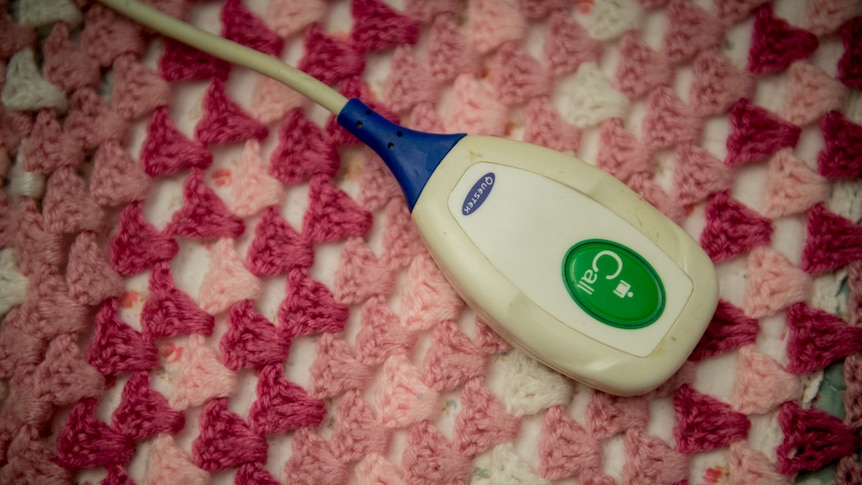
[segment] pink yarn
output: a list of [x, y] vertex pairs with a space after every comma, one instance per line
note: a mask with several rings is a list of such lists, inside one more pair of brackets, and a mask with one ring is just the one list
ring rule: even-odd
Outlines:
[[752, 250], [748, 258], [748, 280], [745, 299], [745, 314], [751, 317], [759, 318], [771, 315], [795, 302], [805, 301], [809, 298], [812, 288], [812, 282], [810, 276], [794, 265], [782, 254], [766, 246], [761, 246]]
[[212, 189], [205, 185], [203, 171], [198, 168], [192, 168], [190, 175], [184, 180], [183, 189], [184, 205], [174, 213], [165, 230], [165, 234], [182, 236], [194, 239], [212, 239], [224, 237], [236, 238], [243, 234], [245, 229], [243, 220], [229, 211], [220, 197], [214, 193]]
[[420, 23], [429, 23], [445, 14], [453, 14], [458, 12], [460, 5], [457, 0], [407, 0], [405, 6], [405, 12], [412, 18]]
[[544, 59], [551, 74], [557, 76], [575, 72], [581, 64], [593, 61], [599, 61], [603, 52], [603, 44], [599, 41], [590, 37], [585, 28], [563, 13], [552, 14], [548, 22], [548, 29], [543, 49]]
[[522, 49], [517, 44], [509, 42], [499, 48], [493, 63], [489, 77], [490, 83], [497, 95], [497, 99], [504, 104], [511, 105], [518, 105], [536, 98], [543, 98], [551, 93], [551, 76], [538, 60]]
[[703, 336], [688, 359], [694, 362], [698, 362], [724, 353], [728, 351], [754, 343], [760, 330], [758, 321], [745, 315], [743, 311], [726, 301], [720, 299], [714, 314]]
[[462, 483], [468, 479], [471, 468], [471, 460], [458, 453], [447, 439], [437, 429], [433, 424], [427, 421], [422, 421], [410, 429], [407, 439], [407, 446], [402, 455], [402, 467], [405, 473], [405, 481], [410, 484], [423, 485], [447, 484]]
[[87, 398], [78, 403], [72, 410], [62, 430], [57, 438], [57, 463], [69, 469], [83, 469], [101, 467], [106, 465], [127, 463], [132, 458], [135, 448], [134, 441], [120, 433], [95, 417], [94, 414], [97, 403], [97, 399]]
[[595, 391], [590, 400], [585, 413], [585, 418], [586, 429], [593, 438], [601, 440], [610, 437], [634, 427], [645, 430], [649, 417], [649, 403], [645, 399], [639, 398], [624, 399], [599, 391]]
[[845, 117], [838, 111], [831, 111], [825, 115], [821, 123], [821, 127], [825, 144], [825, 148], [818, 154], [818, 172], [825, 177], [832, 179], [839, 178], [856, 178], [862, 174], [862, 137], [862, 126], [851, 121]]
[[722, 24], [709, 13], [696, 4], [682, 0], [671, 0], [667, 6], [668, 26], [663, 39], [663, 51], [671, 63], [678, 63], [686, 60], [704, 50], [716, 47], [723, 41], [725, 32]]
[[282, 328], [277, 327], [264, 316], [255, 311], [253, 300], [242, 300], [233, 304], [230, 309], [228, 330], [222, 337], [220, 341], [220, 348], [223, 361], [228, 368], [235, 371], [246, 368], [259, 368], [267, 365], [283, 362], [288, 355], [290, 349], [291, 341]]
[[697, 203], [711, 195], [731, 188], [733, 180], [733, 171], [705, 149], [695, 145], [681, 144], [676, 147], [674, 155], [675, 161], [673, 177], [673, 186], [675, 198], [679, 204], [685, 205]]
[[231, 67], [228, 63], [171, 38], [165, 37], [163, 41], [163, 52], [158, 65], [160, 75], [167, 81], [200, 81], [214, 79], [227, 79]]
[[228, 96], [225, 90], [225, 82], [218, 79], [213, 79], [204, 95], [202, 102], [203, 113], [202, 117], [195, 127], [195, 138], [205, 145], [212, 145], [242, 142], [252, 139], [262, 141], [268, 137], [268, 129], [265, 125], [253, 118], [240, 106]]
[[618, 118], [612, 118], [602, 123], [600, 132], [599, 147], [596, 163], [599, 168], [609, 173], [625, 183], [635, 174], [648, 173], [651, 169], [652, 162], [646, 150], [637, 138], [623, 126], [622, 120]]
[[327, 13], [327, 4], [322, 0], [276, 0], [269, 3], [264, 20], [278, 35], [284, 38], [290, 37], [306, 28], [310, 24], [324, 21]]
[[365, 68], [365, 61], [362, 55], [350, 45], [339, 39], [326, 34], [320, 25], [312, 24], [306, 29], [303, 56], [297, 65], [299, 69], [327, 84], [333, 85], [349, 77], [361, 75]]
[[479, 0], [468, 4], [467, 11], [467, 20], [466, 27], [468, 39], [473, 47], [480, 53], [486, 53], [509, 41], [519, 41], [526, 35], [527, 25], [526, 19], [522, 16], [515, 5], [505, 0]]
[[755, 93], [755, 81], [752, 75], [747, 72], [738, 69], [716, 49], [707, 49], [699, 54], [694, 60], [693, 69], [693, 78], [689, 93], [689, 97], [693, 112], [700, 116], [723, 113], [741, 98], [752, 99]]
[[226, 0], [221, 8], [220, 17], [222, 25], [221, 35], [228, 39], [274, 57], [279, 57], [283, 50], [285, 41], [279, 36], [270, 30], [265, 23], [245, 6], [241, 0]]
[[100, 75], [98, 62], [84, 53], [77, 45], [69, 39], [69, 28], [64, 22], [57, 22], [53, 27], [50, 34], [45, 40], [43, 51], [44, 59], [42, 66], [42, 73], [48, 81], [66, 91], [71, 91], [84, 87], [97, 87]]
[[112, 68], [114, 79], [112, 86], [111, 97], [113, 110], [127, 120], [135, 120], [148, 114], [159, 107], [168, 106], [171, 96], [169, 84], [154, 71], [137, 61], [130, 55], [122, 55], [114, 61]]
[[68, 294], [68, 288], [61, 276], [52, 274], [43, 274], [36, 278], [32, 278], [29, 294], [24, 304], [29, 326], [28, 331], [49, 340], [59, 335], [67, 333], [80, 333], [87, 327], [88, 313], [87, 308], [71, 299]]
[[788, 71], [789, 75], [781, 115], [789, 121], [800, 126], [815, 121], [828, 111], [839, 110], [844, 106], [847, 94], [845, 88], [822, 70], [805, 62], [793, 62]]
[[285, 467], [285, 473], [288, 483], [300, 485], [315, 485], [325, 483], [345, 483], [347, 479], [347, 469], [335, 458], [328, 442], [313, 431], [304, 428], [297, 431], [294, 436], [291, 456], [287, 461]]
[[466, 456], [474, 456], [487, 450], [501, 443], [514, 441], [519, 435], [522, 420], [506, 412], [504, 405], [491, 392], [482, 382], [482, 376], [469, 380], [464, 386], [461, 397], [461, 404], [462, 408], [455, 421], [456, 449]]
[[100, 485], [133, 485], [134, 483], [125, 470], [122, 465], [110, 465], [106, 467], [107, 475]]
[[180, 432], [185, 424], [185, 414], [169, 407], [167, 399], [160, 393], [150, 388], [150, 378], [148, 372], [143, 369], [132, 373], [124, 387], [120, 403], [113, 413], [111, 423], [114, 428], [124, 435], [135, 440], [144, 440], [162, 433], [174, 435]]
[[190, 407], [200, 406], [213, 399], [229, 397], [236, 393], [238, 384], [236, 374], [224, 367], [219, 361], [217, 352], [206, 345], [204, 336], [197, 334], [190, 336], [180, 358], [179, 364], [173, 376], [173, 387], [169, 399], [170, 407], [183, 411]]
[[46, 191], [42, 204], [42, 211], [45, 223], [49, 231], [59, 234], [73, 234], [83, 231], [97, 231], [101, 229], [105, 218], [105, 214], [88, 193], [85, 181], [79, 177], [74, 169], [63, 167], [54, 171], [46, 185]]
[[22, 138], [30, 133], [33, 127], [33, 120], [29, 113], [15, 112], [7, 112], [4, 106], [0, 106], [0, 143], [5, 146], [6, 150], [13, 151], [17, 150]]
[[200, 434], [195, 440], [192, 447], [194, 463], [205, 471], [221, 471], [247, 463], [264, 463], [267, 459], [268, 446], [265, 439], [251, 431], [241, 417], [229, 411], [227, 407], [227, 399], [221, 398], [209, 401], [203, 409], [199, 420]]
[[292, 337], [317, 334], [323, 332], [338, 332], [342, 331], [349, 314], [348, 307], [336, 303], [328, 287], [318, 281], [311, 279], [306, 268], [294, 268], [289, 271], [287, 281], [287, 297], [282, 302], [279, 308], [278, 315], [279, 324], [284, 327], [288, 334]]
[[55, 169], [65, 166], [70, 166], [76, 168], [80, 165], [83, 157], [78, 147], [73, 144], [73, 140], [63, 131], [56, 114], [52, 109], [40, 110], [36, 117], [29, 137], [25, 140], [21, 149], [21, 156], [23, 160], [23, 166], [25, 170], [49, 176]]
[[545, 99], [533, 99], [527, 105], [527, 110], [524, 133], [524, 141], [560, 151], [574, 153], [579, 151], [582, 132], [577, 126], [567, 124], [554, 107]]
[[5, 483], [60, 484], [69, 483], [72, 479], [72, 473], [64, 469], [56, 463], [56, 458], [50, 446], [40, 438], [38, 429], [31, 426], [24, 426], [18, 432], [9, 445], [8, 456], [8, 461], [0, 470], [0, 482]]
[[120, 275], [127, 276], [139, 273], [151, 267], [161, 261], [171, 260], [177, 254], [179, 249], [177, 244], [172, 237], [159, 232], [145, 220], [142, 213], [141, 202], [135, 201], [126, 206], [120, 214], [117, 232], [110, 244], [110, 260], [113, 267]]
[[117, 375], [134, 371], [147, 371], [155, 369], [158, 365], [157, 349], [153, 343], [147, 340], [137, 331], [121, 319], [118, 314], [118, 302], [116, 298], [111, 298], [102, 303], [95, 318], [95, 334], [87, 350], [86, 361], [104, 375]]
[[816, 204], [825, 200], [829, 192], [829, 186], [826, 180], [809, 167], [806, 163], [793, 156], [791, 149], [782, 149], [770, 160], [768, 168], [764, 199], [764, 215], [773, 218], [806, 211]]
[[439, 97], [438, 83], [431, 75], [427, 68], [419, 63], [414, 57], [409, 48], [400, 45], [394, 52], [389, 73], [383, 86], [384, 98], [390, 108], [397, 112], [405, 111], [420, 103], [429, 103], [433, 105]]
[[805, 28], [816, 35], [820, 36], [833, 33], [841, 27], [846, 22], [851, 23], [853, 18], [862, 14], [862, 6], [850, 2], [846, 2], [839, 0], [816, 0], [807, 3], [805, 11]]
[[796, 374], [803, 374], [825, 368], [833, 362], [862, 351], [862, 328], [849, 326], [843, 319], [825, 311], [809, 307], [804, 303], [796, 303], [788, 309], [786, 318], [790, 334], [787, 344], [788, 363], [787, 371]]
[[357, 462], [372, 454], [377, 455], [388, 453], [392, 431], [380, 425], [376, 414], [373, 408], [361, 398], [361, 392], [353, 390], [348, 392], [337, 401], [335, 413], [335, 424], [331, 440], [334, 455], [343, 463]]
[[383, 236], [383, 252], [382, 259], [389, 268], [399, 268], [407, 266], [416, 256], [425, 251], [425, 246], [421, 239], [404, 201], [396, 199], [389, 202], [386, 206], [384, 213], [386, 220]]
[[473, 74], [478, 72], [481, 66], [481, 61], [479, 55], [470, 44], [463, 34], [454, 15], [441, 14], [434, 19], [430, 31], [430, 39], [428, 51], [428, 63], [431, 74], [439, 83], [449, 81], [462, 74]]
[[802, 384], [798, 378], [787, 373], [773, 358], [758, 352], [753, 344], [742, 347], [739, 351], [739, 357], [737, 361], [736, 379], [733, 386], [732, 397], [733, 406], [736, 411], [747, 414], [765, 414], [786, 401], [795, 401], [801, 397], [803, 391]]
[[207, 169], [212, 163], [212, 156], [200, 142], [190, 140], [177, 129], [166, 107], [161, 107], [156, 109], [151, 118], [147, 128], [147, 137], [141, 149], [140, 160], [145, 172], [153, 177], [173, 175], [190, 168], [196, 168]]
[[671, 448], [661, 439], [647, 434], [645, 430], [637, 428], [631, 428], [626, 433], [624, 441], [625, 452], [627, 460], [623, 466], [622, 479], [623, 483], [638, 483], [649, 485], [684, 483], [689, 474], [687, 457], [678, 453]]
[[265, 469], [261, 463], [247, 463], [242, 465], [238, 468], [234, 483], [237, 485], [279, 485], [279, 482]]
[[463, 74], [454, 79], [454, 100], [448, 104], [448, 108], [444, 118], [453, 131], [477, 135], [501, 136], [505, 133], [508, 120], [506, 106], [476, 78], [470, 75]]
[[751, 104], [749, 100], [743, 98], [733, 105], [731, 109], [731, 122], [732, 130], [726, 141], [728, 155], [724, 160], [728, 166], [735, 167], [747, 162], [759, 160], [770, 156], [780, 149], [787, 147], [795, 147], [800, 137], [801, 129], [797, 126], [780, 119], [774, 114], [763, 108]]
[[686, 210], [675, 202], [654, 179], [643, 173], [638, 173], [633, 175], [627, 183], [628, 186], [669, 218], [678, 224], [682, 223], [686, 216]]
[[116, 59], [124, 54], [130, 54], [135, 58], [140, 58], [144, 53], [146, 46], [141, 27], [136, 23], [116, 13], [109, 8], [98, 4], [93, 4], [87, 10], [84, 16], [84, 27], [80, 39], [80, 45], [85, 54], [98, 61], [100, 66], [105, 67], [112, 65]]
[[768, 245], [773, 232], [773, 228], [771, 220], [762, 216], [755, 211], [732, 198], [728, 191], [722, 191], [711, 198], [706, 208], [706, 225], [700, 237], [700, 244], [715, 263], [724, 261], [745, 253], [760, 245]]
[[41, 401], [53, 404], [57, 407], [72, 405], [83, 399], [94, 400], [104, 391], [104, 379], [97, 370], [90, 366], [85, 362], [77, 343], [77, 338], [68, 332], [56, 337], [49, 344], [43, 360], [36, 368], [33, 375], [34, 386], [33, 390]]
[[476, 337], [475, 339], [476, 345], [486, 353], [492, 355], [507, 352], [511, 349], [511, 345], [502, 338], [498, 333], [494, 331], [478, 316], [475, 321], [476, 331]]
[[198, 298], [202, 309], [208, 313], [216, 315], [225, 311], [235, 302], [242, 300], [257, 299], [262, 291], [262, 282], [247, 270], [242, 259], [236, 252], [234, 239], [225, 238], [219, 240], [211, 249], [210, 266], [199, 289]]
[[189, 15], [190, 5], [184, 0], [145, 0], [142, 2], [149, 5], [152, 7], [177, 19], [187, 21]]
[[361, 303], [370, 297], [376, 295], [389, 295], [395, 287], [395, 274], [381, 261], [377, 257], [361, 238], [351, 236], [343, 246], [340, 259], [341, 263], [335, 273], [334, 290], [335, 301], [340, 304], [347, 305]]
[[256, 398], [249, 411], [248, 419], [252, 430], [259, 435], [274, 434], [280, 434], [302, 428], [318, 426], [326, 415], [326, 408], [324, 402], [310, 398], [303, 388], [287, 380], [283, 374], [282, 361], [264, 365], [260, 370], [257, 386]]
[[31, 277], [45, 273], [58, 273], [62, 264], [65, 264], [66, 258], [62, 237], [47, 231], [43, 217], [37, 208], [34, 200], [28, 198], [19, 202], [17, 212], [16, 231], [9, 236], [16, 238], [14, 246], [17, 250], [19, 261], [19, 269], [23, 275]]
[[395, 10], [385, 3], [379, 0], [352, 0], [351, 5], [351, 11], [353, 22], [350, 39], [352, 46], [362, 54], [373, 51], [377, 51], [404, 44], [415, 44], [419, 36], [419, 27], [409, 16]]
[[862, 464], [854, 456], [848, 456], [839, 460], [836, 472], [836, 482], [840, 485], [851, 485], [862, 481]]
[[81, 232], [71, 246], [66, 273], [66, 282], [69, 288], [69, 296], [79, 303], [92, 306], [97, 305], [107, 298], [120, 295], [124, 289], [123, 281], [111, 267], [106, 254], [97, 244], [95, 234], [88, 232]]
[[0, 41], [0, 59], [6, 60], [22, 49], [29, 46], [34, 46], [36, 42], [36, 33], [32, 27], [16, 23], [8, 11], [4, 9], [0, 14], [0, 28], [5, 34]]
[[254, 274], [260, 276], [274, 276], [288, 273], [293, 269], [309, 269], [314, 263], [314, 254], [312, 245], [298, 234], [287, 221], [280, 217], [278, 206], [270, 206], [264, 212], [255, 230], [255, 235], [247, 254], [247, 264], [250, 271]]
[[778, 418], [779, 423], [784, 433], [784, 439], [776, 450], [778, 472], [785, 474], [793, 474], [803, 470], [812, 471], [819, 470], [834, 460], [857, 454], [860, 444], [860, 437], [855, 430], [846, 426], [837, 418], [815, 408], [803, 409], [793, 402], [786, 402], [781, 406]]
[[280, 204], [285, 196], [282, 184], [267, 174], [267, 169], [260, 155], [260, 144], [255, 140], [249, 140], [245, 144], [240, 161], [240, 165], [233, 180], [230, 202], [230, 210], [241, 217], [247, 217], [255, 215], [266, 207]]
[[813, 33], [794, 27], [785, 20], [774, 16], [770, 5], [764, 5], [757, 10], [752, 33], [752, 43], [748, 55], [747, 69], [754, 74], [775, 74], [783, 71], [794, 61], [805, 59], [812, 55], [819, 45], [818, 39]]
[[844, 370], [844, 381], [846, 388], [844, 395], [845, 423], [849, 426], [858, 429], [862, 423], [862, 358], [857, 354], [848, 356], [843, 362]]
[[671, 147], [677, 144], [697, 143], [700, 138], [702, 121], [677, 95], [670, 87], [661, 86], [651, 91], [647, 99], [647, 112], [642, 122], [642, 130], [643, 142], [646, 149], [653, 152], [663, 148]]
[[392, 485], [407, 485], [403, 478], [401, 470], [378, 453], [372, 453], [365, 456], [354, 468], [358, 481], [358, 485], [377, 485], [381, 484]]
[[302, 108], [295, 108], [286, 115], [279, 128], [278, 145], [271, 155], [270, 162], [270, 174], [284, 184], [295, 184], [308, 181], [315, 175], [334, 176], [340, 167], [340, 160], [335, 146], [327, 143], [318, 127], [306, 117]]
[[773, 463], [765, 456], [761, 453], [752, 449], [743, 441], [738, 441], [730, 444], [729, 471], [731, 483], [757, 483], [781, 485], [789, 485], [791, 482], [789, 477], [783, 476], [775, 471]]
[[862, 87], [862, 68], [860, 68], [860, 59], [862, 59], [862, 46], [860, 46], [860, 39], [862, 39], [862, 19], [857, 17], [845, 24], [841, 31], [842, 39], [845, 51], [838, 62], [838, 79], [847, 86], [851, 88], [858, 88]]
[[852, 326], [862, 326], [862, 283], [862, 262], [853, 262], [848, 266], [847, 277], [848, 285], [850, 289], [848, 297], [848, 305], [849, 321]]
[[[387, 305], [386, 300], [383, 296], [373, 296], [363, 304], [361, 312], [361, 327], [356, 337], [355, 347], [359, 361], [368, 366], [376, 366], [383, 363], [388, 357], [398, 354], [408, 355], [416, 341], [418, 335], [402, 328], [398, 323], [398, 318]], [[426, 368], [426, 377], [428, 373]]]
[[[656, 51], [641, 41], [638, 34], [632, 30], [622, 35], [619, 43], [620, 59], [615, 73], [614, 86], [630, 98], [636, 98], [659, 86], [669, 86], [673, 75], [673, 71], [665, 55]], [[597, 55], [595, 59], [589, 60], [598, 60], [601, 55]]]
[[539, 463], [538, 474], [548, 480], [558, 480], [573, 476], [579, 476], [583, 480], [582, 472], [600, 469], [602, 457], [602, 449], [600, 443], [566, 413], [565, 409], [561, 404], [549, 407], [543, 419], [542, 433], [539, 443]]
[[748, 17], [755, 8], [767, 2], [769, 0], [718, 0], [715, 5], [717, 17], [727, 26], [731, 26]]
[[4, 325], [0, 327], [0, 377], [6, 379], [22, 369], [31, 369], [41, 361], [47, 347], [47, 342], [25, 330], [23, 321], [25, 316], [22, 308], [14, 307], [4, 318]]
[[519, 9], [523, 15], [530, 19], [541, 19], [559, 10], [563, 10], [568, 6], [565, 0], [518, 0], [517, 3]]
[[141, 311], [141, 325], [145, 336], [150, 342], [165, 337], [198, 333], [205, 335], [211, 335], [214, 323], [214, 318], [202, 311], [188, 295], [175, 286], [168, 263], [163, 261], [157, 263], [151, 273], [149, 283], [149, 295]]
[[408, 330], [415, 331], [427, 330], [444, 321], [457, 320], [464, 303], [427, 254], [423, 254], [412, 261], [407, 273], [407, 282], [402, 294], [401, 307], [401, 325]]
[[440, 392], [458, 388], [466, 382], [475, 378], [482, 378], [488, 371], [489, 360], [484, 352], [472, 340], [459, 330], [454, 322], [442, 322], [434, 327], [432, 343], [425, 356], [423, 367], [424, 382], [432, 388]]
[[357, 200], [360, 206], [369, 211], [373, 211], [387, 204], [393, 199], [401, 199], [394, 201], [403, 205], [403, 193], [392, 173], [378, 155], [370, 149], [364, 148], [363, 168], [359, 178], [360, 190]]
[[301, 108], [308, 104], [308, 99], [280, 82], [268, 77], [260, 76], [257, 81], [252, 96], [251, 114], [257, 119], [266, 124], [270, 125], [281, 120], [287, 113], [296, 108]]
[[359, 207], [353, 199], [339, 188], [325, 175], [315, 175], [310, 179], [309, 200], [308, 207], [303, 218], [303, 236], [307, 241], [322, 242], [334, 242], [350, 236], [362, 237], [366, 235], [371, 227], [373, 218], [371, 214]]
[[382, 367], [381, 383], [376, 394], [377, 405], [380, 415], [380, 424], [387, 428], [404, 428], [414, 425], [419, 422], [435, 418], [440, 412], [439, 394], [423, 383], [421, 372], [411, 364], [406, 356], [397, 354], [388, 358]]
[[318, 342], [315, 359], [309, 371], [311, 378], [311, 388], [309, 394], [316, 398], [326, 398], [338, 396], [351, 389], [363, 389], [371, 377], [371, 369], [358, 361], [353, 348], [344, 341], [335, 337], [330, 333], [324, 333]]
[[681, 453], [689, 454], [727, 447], [733, 442], [746, 439], [750, 428], [750, 422], [746, 416], [733, 410], [731, 406], [708, 395], [700, 393], [690, 386], [686, 385], [678, 390], [673, 400], [677, 418], [677, 423], [674, 429], [674, 436], [677, 442], [677, 448]]
[[801, 269], [813, 275], [843, 267], [854, 261], [862, 259], [862, 227], [839, 215], [831, 212], [822, 203], [814, 206], [808, 212], [808, 227], [806, 240], [802, 252]]
[[91, 88], [83, 88], [74, 92], [70, 98], [71, 109], [63, 123], [63, 129], [67, 137], [72, 139], [78, 145], [88, 152], [99, 148], [102, 144], [113, 141], [123, 145], [127, 142], [129, 134], [129, 127], [127, 122], [117, 113], [111, 110], [110, 106]]
[[159, 434], [151, 443], [148, 456], [146, 469], [143, 481], [144, 485], [158, 485], [178, 480], [187, 485], [204, 485], [210, 482], [209, 474], [198, 468], [192, 463], [191, 458], [179, 448], [172, 437], [166, 434]]

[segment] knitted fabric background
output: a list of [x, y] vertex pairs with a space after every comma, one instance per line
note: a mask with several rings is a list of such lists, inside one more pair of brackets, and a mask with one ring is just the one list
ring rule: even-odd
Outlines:
[[465, 307], [426, 254], [395, 181], [380, 161], [322, 110], [278, 83], [153, 34], [90, 0], [0, 0], [0, 173], [5, 181], [0, 199], [0, 484], [208, 484], [702, 484], [861, 483], [862, 340], [862, 3], [855, 0], [239, 0], [149, 0], [152, 6], [297, 66], [350, 96], [359, 96], [388, 116], [418, 130], [506, 136], [572, 153], [620, 178], [688, 231], [717, 264], [721, 302], [700, 345], [674, 379], [646, 397], [617, 398], [569, 381], [508, 346]]

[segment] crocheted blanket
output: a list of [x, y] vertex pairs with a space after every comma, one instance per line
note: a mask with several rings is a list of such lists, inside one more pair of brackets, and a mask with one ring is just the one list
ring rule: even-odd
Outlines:
[[650, 395], [618, 399], [555, 374], [503, 341], [467, 308], [437, 270], [420, 241], [397, 185], [378, 157], [337, 125], [329, 114], [278, 83], [154, 34], [90, 0], [2, 0], [0, 15], [0, 174], [5, 179], [0, 206], [0, 484], [100, 483], [105, 484], [455, 484], [694, 484], [862, 483], [859, 449], [862, 417], [862, 4], [854, 0], [669, 0], [344, 0], [148, 1], [167, 13], [284, 60], [416, 130], [509, 136], [576, 155], [618, 177], [687, 230], [716, 262], [721, 302], [700, 344], [674, 378]]

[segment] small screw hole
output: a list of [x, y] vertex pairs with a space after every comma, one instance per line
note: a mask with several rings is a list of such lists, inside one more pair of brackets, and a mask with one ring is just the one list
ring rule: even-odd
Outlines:
[[404, 134], [400, 131], [397, 131], [396, 134], [397, 137], [402, 137], [403, 135]]
[[393, 149], [395, 147], [394, 143], [389, 142], [388, 147], [389, 149]]
[[366, 110], [365, 113], [367, 115], [371, 115], [372, 113], [373, 112], [369, 109], [370, 110]]
[[356, 127], [358, 128], [362, 128], [363, 124], [361, 121], [357, 121], [356, 123]]

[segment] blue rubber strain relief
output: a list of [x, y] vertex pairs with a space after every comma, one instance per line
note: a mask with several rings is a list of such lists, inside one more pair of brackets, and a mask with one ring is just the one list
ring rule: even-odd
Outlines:
[[414, 207], [426, 183], [441, 161], [451, 149], [466, 134], [431, 134], [408, 129], [390, 121], [367, 106], [357, 98], [349, 100], [336, 119], [340, 125], [376, 152], [384, 161], [399, 183], [404, 193], [410, 210]]

